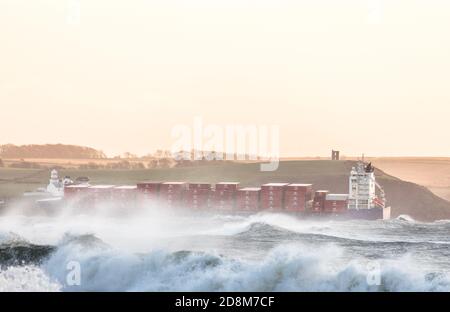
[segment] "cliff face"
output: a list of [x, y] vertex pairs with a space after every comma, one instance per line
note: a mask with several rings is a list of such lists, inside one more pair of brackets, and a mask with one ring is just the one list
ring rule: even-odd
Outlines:
[[430, 221], [446, 219], [450, 219], [450, 202], [447, 201], [435, 195], [425, 187], [412, 183], [399, 180], [384, 179], [380, 179], [380, 182], [383, 186], [388, 197], [389, 205], [392, 206], [392, 218], [402, 214], [406, 214], [417, 220], [426, 221]]

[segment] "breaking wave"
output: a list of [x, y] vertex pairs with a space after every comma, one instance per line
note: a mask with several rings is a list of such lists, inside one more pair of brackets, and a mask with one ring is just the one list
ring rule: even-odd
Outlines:
[[413, 223], [417, 221], [413, 219], [413, 218], [408, 215], [402, 215], [398, 216], [395, 220], [407, 222]]
[[6, 269], [0, 270], [0, 292], [52, 292], [61, 291], [61, 285], [53, 280], [40, 268], [36, 266], [13, 266]]
[[[448, 263], [450, 248], [448, 234], [450, 222], [421, 223], [400, 218], [385, 222], [374, 222], [300, 221], [290, 216], [260, 214], [251, 216], [215, 216], [200, 220], [196, 217], [190, 224], [188, 219], [170, 220], [176, 231], [167, 226], [163, 236], [158, 230], [164, 228], [164, 224], [144, 232], [149, 227], [147, 219], [125, 224], [110, 219], [97, 221], [92, 218], [51, 220], [47, 223], [39, 223], [47, 232], [32, 241], [33, 233], [21, 219], [0, 235], [0, 291], [263, 291], [450, 291], [450, 270]], [[67, 284], [68, 264], [74, 261], [80, 264], [81, 284], [73, 286]], [[141, 251], [121, 247], [126, 243], [132, 246], [135, 240], [149, 245]], [[380, 276], [380, 283], [373, 284], [367, 279], [374, 276]], [[163, 241], [158, 245], [153, 245], [152, 237], [157, 241]], [[14, 233], [24, 234], [26, 239]], [[175, 247], [168, 243], [178, 242]], [[63, 229], [73, 234], [64, 234]], [[124, 240], [115, 245], [119, 238]]]
[[[317, 249], [299, 244], [291, 244], [276, 247], [265, 257], [259, 261], [243, 261], [236, 257], [227, 257], [222, 255], [188, 251], [169, 252], [164, 250], [159, 250], [144, 254], [133, 254], [125, 253], [109, 248], [92, 236], [68, 241], [60, 246], [43, 265], [42, 269], [65, 291], [240, 291], [425, 291], [450, 291], [450, 278], [445, 273], [421, 271], [416, 263], [408, 257], [393, 261], [380, 261], [380, 285], [369, 285], [368, 278], [372, 272], [367, 269], [367, 259], [359, 259], [348, 262], [341, 262], [337, 260], [344, 251], [334, 246], [328, 246]], [[67, 270], [64, 264], [75, 259], [81, 263], [81, 286], [64, 286]]]
[[[7, 291], [237, 291], [411, 291], [450, 291], [450, 279], [447, 274], [434, 271], [419, 270], [420, 266], [408, 255], [396, 260], [381, 259], [379, 263], [380, 285], [371, 285], [367, 280], [374, 272], [368, 270], [369, 259], [353, 257], [352, 261], [340, 261], [346, 250], [331, 244], [325, 245], [319, 248], [297, 243], [282, 245], [273, 249], [263, 258], [256, 261], [247, 261], [240, 259], [238, 255], [232, 257], [217, 254], [189, 251], [170, 252], [166, 250], [155, 250], [146, 254], [128, 253], [117, 250], [107, 245], [93, 235], [66, 236], [56, 248], [50, 251], [39, 260], [40, 265], [32, 264], [20, 266], [12, 266], [0, 271], [0, 290]], [[66, 286], [67, 264], [72, 261], [79, 261], [81, 270], [81, 286]], [[29, 246], [30, 253], [40, 253], [37, 246]], [[256, 231], [264, 230], [266, 226], [255, 225], [252, 229]]]

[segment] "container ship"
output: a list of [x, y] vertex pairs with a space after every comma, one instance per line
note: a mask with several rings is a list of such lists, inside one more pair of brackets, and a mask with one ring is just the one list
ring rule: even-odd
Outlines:
[[142, 181], [134, 185], [117, 186], [113, 185], [91, 185], [86, 178], [80, 183], [71, 181], [69, 177], [59, 180], [57, 172], [52, 170], [50, 183], [47, 189], [53, 196], [49, 198], [39, 199], [36, 203], [43, 208], [59, 208], [68, 205], [90, 210], [104, 204], [120, 208], [125, 213], [131, 208], [154, 205], [166, 209], [179, 209], [188, 211], [237, 213], [278, 212], [297, 215], [306, 218], [333, 218], [375, 220], [390, 218], [390, 208], [386, 204], [385, 191], [376, 181], [373, 165], [359, 161], [349, 174], [349, 194], [338, 194], [332, 193], [328, 190], [314, 190], [313, 185], [305, 183], [269, 183], [256, 187], [249, 187], [241, 188], [239, 182], [223, 182], [214, 184], [206, 183], [168, 182]]

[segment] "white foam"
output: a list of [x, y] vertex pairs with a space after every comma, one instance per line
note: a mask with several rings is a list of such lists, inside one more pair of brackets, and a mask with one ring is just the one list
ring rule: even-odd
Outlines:
[[409, 215], [403, 214], [404, 215], [399, 215], [395, 220], [407, 222], [411, 223], [415, 223], [416, 221], [411, 217]]
[[[317, 234], [368, 241], [448, 242], [447, 231], [442, 223], [419, 224], [394, 220], [390, 222], [352, 221], [348, 222], [300, 220], [288, 215], [263, 213], [247, 216], [193, 215], [158, 209], [144, 209], [124, 215], [112, 213], [106, 205], [99, 210], [82, 214], [69, 208], [55, 217], [34, 216], [19, 214], [0, 215], [0, 243], [18, 237], [33, 244], [57, 245], [57, 249], [41, 267], [14, 267], [0, 272], [0, 290], [34, 290], [99, 291], [220, 291], [434, 291], [450, 291], [449, 272], [438, 272], [444, 266], [433, 260], [428, 268], [421, 266], [426, 256], [417, 254], [392, 260], [380, 259], [382, 275], [382, 286], [367, 285], [366, 259], [360, 258], [350, 250], [331, 245], [315, 244], [311, 247], [300, 243], [287, 245], [282, 241], [265, 245], [256, 238], [256, 242], [249, 242], [249, 246], [257, 246], [258, 250], [252, 250], [242, 243], [236, 248], [233, 236], [248, 230], [255, 224], [264, 224], [302, 234]], [[82, 283], [79, 287], [65, 285], [67, 273], [66, 264], [71, 261], [80, 261], [82, 273]], [[176, 250], [201, 250], [205, 253], [189, 253], [183, 256], [173, 254], [168, 242], [175, 242]], [[418, 226], [424, 227], [434, 234], [417, 236], [411, 230]], [[228, 251], [226, 257], [214, 252], [216, 247]], [[81, 236], [91, 232], [109, 247], [90, 236]], [[445, 261], [446, 254], [437, 261]], [[207, 242], [197, 245], [198, 240]], [[438, 234], [433, 231], [442, 228]], [[214, 245], [224, 242], [224, 246]], [[244, 253], [253, 253], [251, 257]]]
[[52, 281], [46, 273], [40, 268], [33, 266], [23, 266], [21, 267], [10, 267], [4, 270], [0, 270], [0, 292], [56, 292], [61, 290], [61, 286], [56, 282]]
[[216, 255], [200, 253], [189, 253], [184, 256], [176, 255], [160, 250], [154, 251], [142, 256], [110, 250], [94, 249], [87, 251], [69, 244], [60, 248], [45, 265], [46, 272], [63, 284], [67, 273], [64, 264], [74, 260], [81, 262], [82, 282], [80, 286], [63, 286], [63, 290], [78, 291], [450, 291], [450, 280], [448, 275], [428, 275], [412, 259], [404, 258], [394, 261], [380, 260], [381, 276], [382, 284], [378, 286], [368, 285], [367, 278], [366, 259], [356, 259], [347, 264], [342, 257], [343, 250], [331, 245], [318, 248], [309, 247], [298, 244], [283, 245], [276, 248], [260, 261], [244, 261], [238, 257], [228, 258]]

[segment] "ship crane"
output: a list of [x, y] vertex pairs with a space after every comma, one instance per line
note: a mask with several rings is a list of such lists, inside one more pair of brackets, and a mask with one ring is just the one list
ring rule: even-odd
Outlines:
[[386, 198], [384, 189], [381, 186], [378, 182], [375, 182], [375, 184], [377, 188], [378, 189], [380, 194], [380, 198], [378, 200], [378, 197], [375, 203], [383, 208], [386, 206]]

